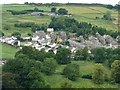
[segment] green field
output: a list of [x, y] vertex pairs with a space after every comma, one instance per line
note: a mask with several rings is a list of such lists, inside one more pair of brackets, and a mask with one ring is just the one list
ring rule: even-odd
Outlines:
[[[117, 85], [118, 84], [111, 84], [107, 82], [103, 83], [105, 84], [98, 85], [93, 83], [92, 80], [88, 79], [86, 79], [80, 78], [76, 80], [78, 81], [72, 81], [68, 79], [63, 75], [59, 74], [63, 72], [62, 71], [66, 65], [59, 65], [55, 73], [56, 74], [54, 74], [50, 76], [48, 76], [44, 75], [45, 80], [50, 84], [52, 88], [59, 88], [62, 83], [66, 81], [66, 82], [70, 82], [72, 84], [73, 88], [118, 88]], [[75, 63], [80, 65], [80, 76], [88, 74], [92, 74], [93, 72], [95, 63], [91, 62], [78, 61], [74, 61], [71, 63]], [[107, 71], [106, 73], [109, 75], [110, 75], [110, 70], [106, 67], [104, 66]]]
[[[18, 28], [14, 27], [14, 24], [20, 22], [35, 22], [35, 23], [40, 25], [42, 24], [46, 24], [48, 25], [50, 21], [51, 16], [31, 16], [30, 14], [18, 15], [13, 15], [9, 12], [5, 11], [8, 10], [14, 10], [18, 11], [25, 10], [34, 9], [36, 7], [40, 9], [40, 10], [44, 10], [45, 11], [50, 12], [50, 11], [52, 7], [42, 6], [38, 6], [22, 5], [2, 5], [2, 17], [3, 15], [2, 19], [3, 31], [6, 35], [12, 35], [10, 34], [16, 31], [19, 32], [23, 35], [25, 35], [29, 33], [33, 33], [30, 31], [32, 30], [28, 28], [26, 29], [22, 28]], [[70, 5], [72, 6], [67, 5], [64, 5], [60, 6], [56, 6], [57, 9], [62, 8], [66, 8], [70, 14], [73, 14], [73, 16], [71, 16], [79, 21], [92, 23], [94, 25], [95, 25], [108, 29], [106, 30], [110, 30], [117, 31], [118, 29], [117, 25], [112, 22], [117, 22], [115, 21], [107, 21], [100, 19], [95, 19], [95, 17], [99, 17], [101, 18], [104, 14], [106, 11], [110, 11], [112, 13], [112, 17], [117, 19], [117, 11], [113, 10], [110, 10], [106, 8], [98, 6], [99, 7], [95, 6], [78, 6]], [[10, 30], [4, 30], [4, 26], [5, 26], [8, 25], [11, 27]]]
[[16, 52], [18, 49], [15, 48], [11, 46], [6, 44], [1, 44], [0, 42], [0, 48], [1, 46], [0, 50], [0, 54], [2, 54], [0, 57], [1, 58], [14, 58], [14, 56]]

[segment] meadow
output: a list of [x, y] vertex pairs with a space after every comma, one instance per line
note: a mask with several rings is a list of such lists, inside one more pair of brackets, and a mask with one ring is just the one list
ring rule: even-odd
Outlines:
[[[91, 62], [77, 61], [72, 61], [72, 63], [74, 63], [79, 64], [80, 68], [80, 78], [76, 80], [78, 81], [72, 81], [68, 79], [63, 75], [61, 75], [61, 74], [63, 70], [66, 65], [60, 65], [58, 66], [56, 71], [53, 75], [49, 76], [42, 74], [44, 75], [44, 79], [49, 83], [52, 88], [60, 88], [61, 84], [65, 82], [67, 82], [71, 83], [73, 88], [118, 88], [117, 84], [110, 84], [110, 82], [104, 82], [104, 84], [98, 85], [99, 84], [94, 84], [92, 80], [88, 79], [81, 78], [82, 75], [92, 74], [93, 72], [95, 63], [90, 61]], [[107, 75], [109, 76], [111, 72], [110, 69], [108, 69], [105, 65], [104, 67], [105, 69], [105, 73], [107, 69]]]
[[0, 58], [14, 58], [14, 56], [18, 49], [9, 45], [0, 43], [0, 55], [1, 53]]

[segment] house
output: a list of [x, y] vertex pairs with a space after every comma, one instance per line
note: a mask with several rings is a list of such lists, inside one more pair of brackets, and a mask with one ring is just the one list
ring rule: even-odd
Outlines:
[[110, 44], [113, 40], [113, 38], [109, 35], [104, 35], [105, 40], [106, 44]]
[[47, 45], [51, 48], [55, 48], [56, 46], [56, 44], [55, 43]]
[[60, 33], [60, 38], [64, 41], [66, 41], [68, 39], [66, 33], [62, 31]]
[[105, 38], [98, 33], [96, 33], [96, 36], [100, 43], [102, 43], [104, 46], [106, 44], [105, 39]]
[[51, 42], [54, 43], [56, 41], [57, 37], [56, 33], [52, 32], [51, 34], [50, 32]]
[[54, 29], [52, 28], [47, 28], [47, 32], [49, 33], [54, 32]]
[[13, 36], [12, 37], [13, 40], [17, 40], [17, 38]]
[[35, 36], [35, 34], [32, 38], [32, 41], [38, 41], [39, 40], [39, 36]]
[[44, 31], [37, 31], [33, 34], [32, 41], [38, 41], [38, 40], [46, 37], [46, 35]]
[[84, 48], [86, 46], [82, 43], [80, 43], [70, 39], [68, 39], [69, 42], [71, 47], [80, 48]]
[[25, 40], [30, 40], [32, 38], [28, 36], [23, 36], [22, 39]]
[[80, 36], [76, 39], [79, 39], [77, 40], [83, 43], [85, 41], [83, 36]]
[[26, 46], [32, 46], [32, 42], [21, 42], [21, 45]]

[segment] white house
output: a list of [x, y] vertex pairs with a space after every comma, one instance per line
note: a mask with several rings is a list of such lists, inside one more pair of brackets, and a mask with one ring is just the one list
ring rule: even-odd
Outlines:
[[38, 41], [39, 40], [39, 36], [34, 36], [33, 38], [32, 36], [32, 41]]
[[49, 28], [48, 27], [47, 32], [52, 33], [50, 32], [54, 32], [54, 29], [53, 28]]

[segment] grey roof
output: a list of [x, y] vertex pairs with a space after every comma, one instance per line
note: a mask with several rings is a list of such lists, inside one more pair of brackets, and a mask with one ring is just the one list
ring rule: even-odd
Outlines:
[[37, 31], [33, 34], [33, 37], [39, 36], [37, 37], [41, 38], [45, 38], [45, 34], [46, 35], [44, 31]]
[[84, 48], [86, 46], [82, 43], [80, 43], [69, 39], [68, 42], [69, 40], [70, 46], [71, 46], [79, 48]]

